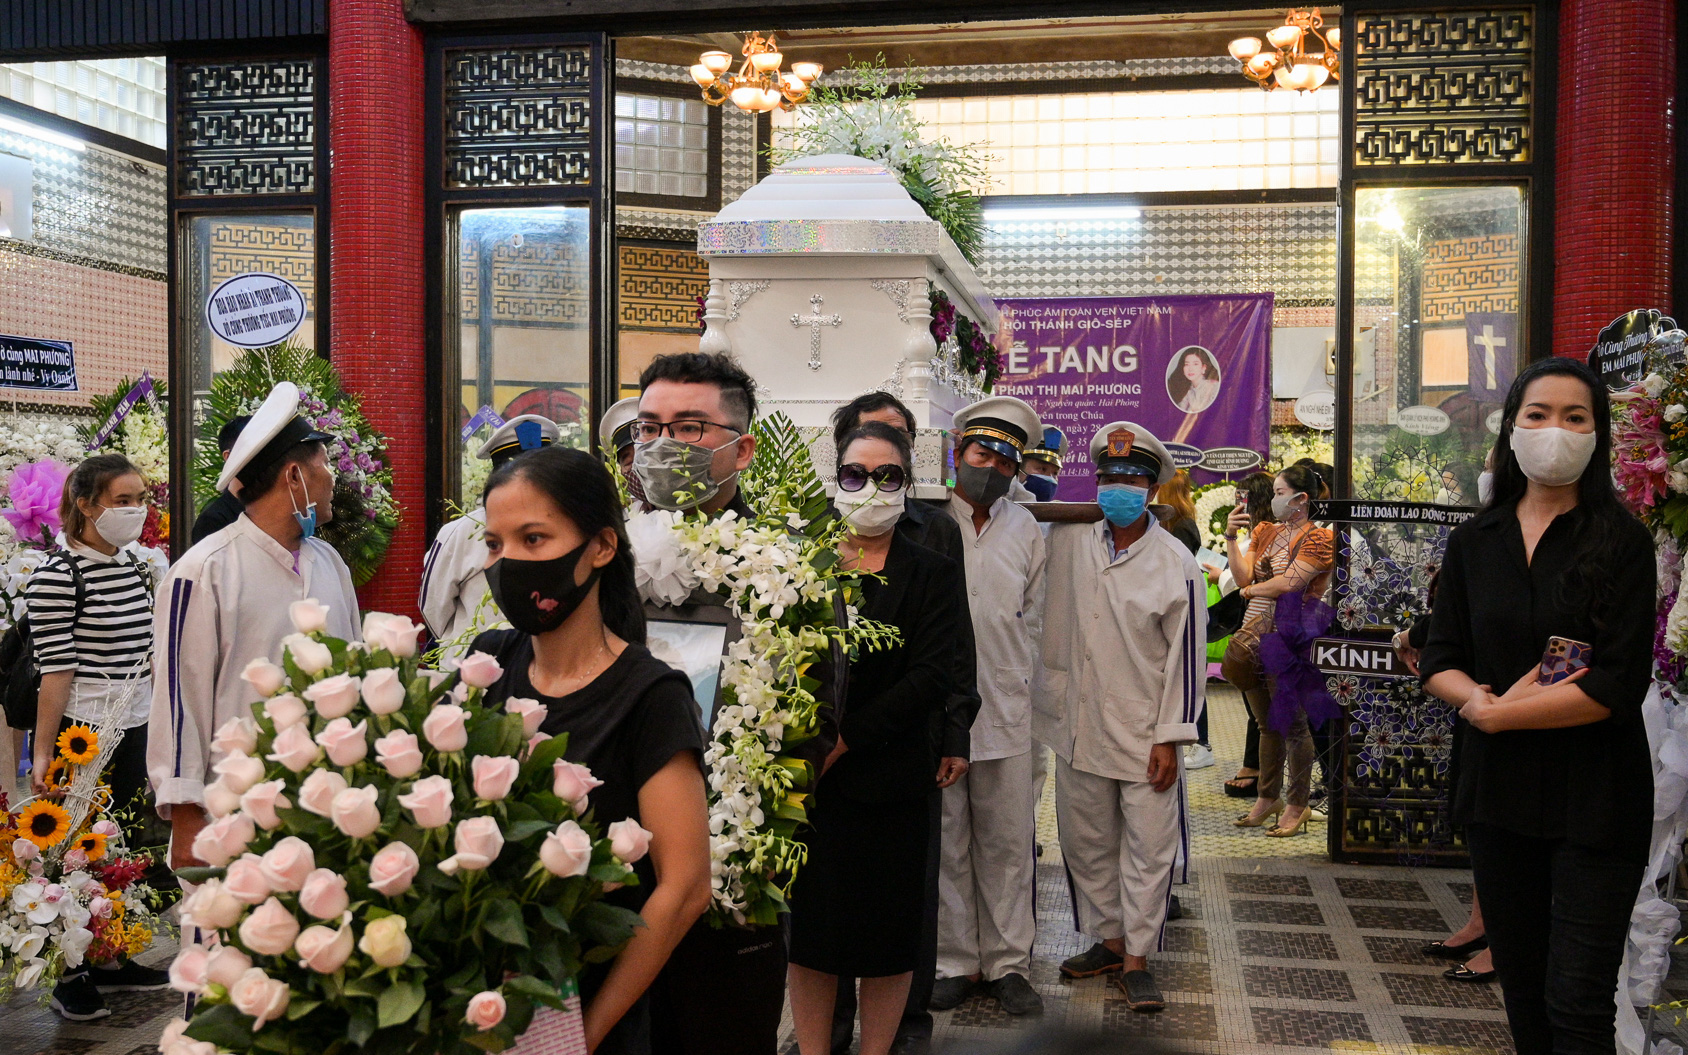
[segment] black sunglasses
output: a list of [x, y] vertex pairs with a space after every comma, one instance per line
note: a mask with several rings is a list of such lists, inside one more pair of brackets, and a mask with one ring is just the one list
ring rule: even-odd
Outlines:
[[837, 479], [840, 490], [851, 492], [859, 491], [871, 480], [880, 492], [895, 492], [901, 490], [907, 480], [901, 465], [889, 464], [870, 470], [859, 464], [847, 463], [838, 468]]

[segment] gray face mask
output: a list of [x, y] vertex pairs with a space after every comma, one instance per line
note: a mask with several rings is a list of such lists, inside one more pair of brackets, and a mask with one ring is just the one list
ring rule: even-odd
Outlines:
[[636, 445], [632, 468], [649, 503], [656, 508], [670, 511], [694, 508], [712, 499], [719, 491], [722, 485], [736, 476], [735, 472], [722, 481], [713, 481], [711, 471], [714, 453], [738, 442], [736, 438], [718, 449], [682, 442], [667, 436]]
[[1012, 479], [989, 466], [981, 467], [958, 461], [956, 471], [957, 488], [968, 498], [977, 504], [988, 509], [999, 499], [1006, 495]]

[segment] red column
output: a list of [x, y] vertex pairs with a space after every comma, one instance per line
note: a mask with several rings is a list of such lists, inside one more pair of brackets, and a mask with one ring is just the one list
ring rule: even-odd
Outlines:
[[1562, 0], [1556, 49], [1559, 63], [1555, 199], [1554, 354], [1584, 359], [1602, 325], [1635, 308], [1670, 309], [1674, 148], [1671, 105], [1676, 88], [1675, 0]]
[[424, 197], [424, 63], [421, 33], [404, 19], [404, 0], [331, 0], [329, 15], [329, 95], [332, 156], [330, 237], [332, 358], [350, 390], [360, 396], [366, 416], [387, 437], [401, 522], [381, 571], [359, 591], [364, 607], [414, 616], [424, 553], [426, 447]]

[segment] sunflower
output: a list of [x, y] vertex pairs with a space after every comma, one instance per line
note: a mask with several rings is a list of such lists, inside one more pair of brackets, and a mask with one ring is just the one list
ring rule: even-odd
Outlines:
[[72, 846], [83, 851], [89, 861], [98, 861], [106, 855], [106, 836], [98, 832], [87, 831], [73, 840]]
[[24, 808], [19, 815], [19, 829], [22, 835], [43, 849], [51, 847], [63, 840], [69, 831], [69, 817], [66, 811], [56, 803], [46, 800], [39, 800]]
[[48, 787], [55, 790], [64, 786], [68, 765], [63, 757], [55, 755], [49, 764], [45, 780]]
[[61, 733], [57, 741], [60, 753], [65, 760], [73, 764], [84, 765], [94, 761], [97, 756], [99, 743], [97, 734], [90, 728], [84, 725], [72, 725]]

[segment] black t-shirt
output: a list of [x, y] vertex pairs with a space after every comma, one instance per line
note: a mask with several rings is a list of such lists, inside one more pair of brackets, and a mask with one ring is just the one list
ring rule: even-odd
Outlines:
[[[511, 698], [534, 699], [548, 709], [540, 731], [554, 736], [569, 735], [564, 759], [586, 766], [604, 785], [591, 792], [592, 815], [602, 834], [615, 821], [640, 818], [638, 796], [641, 787], [679, 752], [692, 752], [700, 767], [704, 740], [699, 711], [687, 676], [657, 659], [643, 646], [630, 644], [604, 672], [582, 688], [558, 698], [537, 692], [528, 676], [533, 657], [532, 637], [512, 629], [480, 634], [470, 649], [494, 655], [504, 670], [500, 679], [487, 690], [487, 702], [501, 704]], [[614, 892], [609, 900], [637, 911], [656, 883], [649, 856], [634, 864], [641, 885]]]

